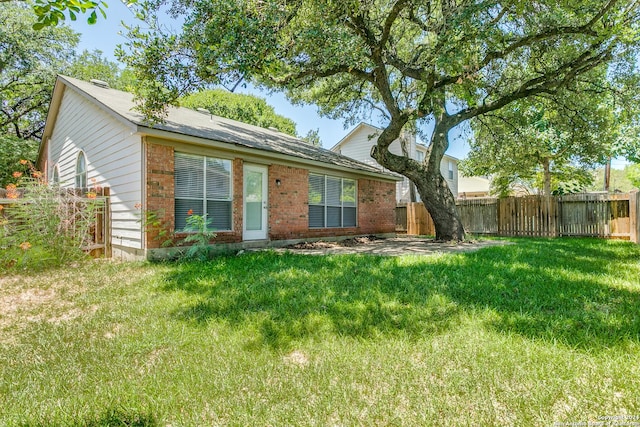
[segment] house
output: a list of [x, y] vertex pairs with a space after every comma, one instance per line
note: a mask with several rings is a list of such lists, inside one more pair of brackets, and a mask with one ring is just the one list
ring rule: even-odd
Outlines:
[[[383, 130], [366, 123], [360, 123], [335, 145], [330, 150], [367, 164], [382, 171], [386, 170], [375, 161], [370, 155], [372, 147], [377, 143], [377, 138]], [[457, 197], [458, 191], [458, 159], [445, 154], [441, 162], [440, 170], [442, 175], [446, 180], [454, 196]], [[397, 183], [396, 194], [398, 205], [413, 201], [420, 201], [420, 197], [414, 187], [406, 177], [399, 177], [403, 179]], [[405, 149], [410, 158], [420, 161], [424, 160], [427, 152], [427, 147], [417, 142], [414, 134], [404, 134], [402, 138], [407, 142]], [[403, 151], [400, 141], [396, 140], [389, 147], [391, 152], [398, 155], [402, 155]]]
[[482, 176], [471, 176], [467, 177], [463, 176], [459, 176], [458, 181], [458, 198], [462, 199], [486, 197], [490, 197], [491, 181], [489, 178]]
[[98, 81], [87, 82], [59, 75], [55, 86], [38, 159], [38, 166], [50, 179], [64, 187], [86, 187], [94, 185], [110, 188], [112, 255], [123, 258], [141, 258], [159, 249], [160, 242], [154, 239], [153, 230], [144, 230], [140, 219], [144, 212], [155, 214], [167, 230], [183, 237], [188, 213], [207, 214], [217, 233], [215, 242], [231, 248], [285, 244], [302, 240], [371, 234], [395, 233], [395, 185], [398, 178], [372, 166], [309, 144], [273, 129], [265, 129], [184, 108], [170, 108], [164, 123], [149, 125], [135, 109], [133, 95], [109, 88], [106, 83]]

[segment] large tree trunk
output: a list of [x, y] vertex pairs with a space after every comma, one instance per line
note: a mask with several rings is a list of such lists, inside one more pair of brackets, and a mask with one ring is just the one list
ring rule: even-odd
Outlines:
[[448, 130], [445, 123], [441, 122], [435, 127], [426, 164], [427, 170], [415, 179], [416, 184], [425, 206], [432, 218], [435, 226], [437, 240], [452, 241], [462, 241], [466, 238], [464, 228], [458, 212], [455, 199], [447, 183], [446, 179], [442, 176], [440, 166], [445, 151], [448, 146]]
[[441, 122], [436, 127], [425, 163], [420, 163], [405, 156], [395, 155], [388, 150], [389, 145], [398, 138], [406, 120], [392, 120], [390, 124], [378, 138], [378, 142], [371, 154], [380, 164], [388, 169], [404, 175], [415, 184], [426, 208], [434, 222], [437, 240], [452, 241], [463, 241], [465, 237], [465, 231], [457, 211], [455, 199], [445, 179], [440, 173], [440, 164], [448, 144], [448, 123]]
[[[400, 135], [400, 142], [402, 153], [405, 157], [410, 157], [411, 149], [410, 145], [411, 141], [404, 131]], [[416, 197], [416, 187], [413, 182], [409, 181], [409, 202], [416, 202], [417, 198]]]

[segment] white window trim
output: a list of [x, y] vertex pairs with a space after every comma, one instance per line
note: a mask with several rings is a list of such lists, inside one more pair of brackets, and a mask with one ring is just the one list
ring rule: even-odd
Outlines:
[[[84, 151], [80, 150], [76, 158], [75, 166], [74, 183], [76, 188], [87, 188], [88, 184], [88, 166], [86, 156]], [[80, 160], [82, 158], [84, 165], [84, 171], [79, 172]], [[83, 180], [85, 185], [80, 185], [83, 184]]]
[[60, 179], [59, 168], [58, 164], [55, 164], [53, 168], [51, 178], [50, 180], [51, 184], [58, 185], [60, 184]]

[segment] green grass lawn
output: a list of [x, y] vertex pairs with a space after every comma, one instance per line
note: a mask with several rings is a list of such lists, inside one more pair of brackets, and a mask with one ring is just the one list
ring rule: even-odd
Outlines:
[[218, 258], [208, 263], [163, 264], [94, 262], [40, 274], [0, 277], [0, 426], [179, 426], [214, 425], [257, 426], [339, 425], [529, 426], [612, 421], [640, 423], [640, 246], [612, 240], [517, 240], [515, 244], [470, 253], [396, 258], [365, 256], [308, 256], [265, 252]]

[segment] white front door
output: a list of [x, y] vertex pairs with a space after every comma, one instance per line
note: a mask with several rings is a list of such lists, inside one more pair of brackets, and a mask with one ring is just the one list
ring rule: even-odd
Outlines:
[[265, 166], [249, 165], [244, 165], [244, 180], [243, 227], [243, 240], [263, 240], [267, 239], [268, 217], [267, 202], [268, 204], [268, 170]]

